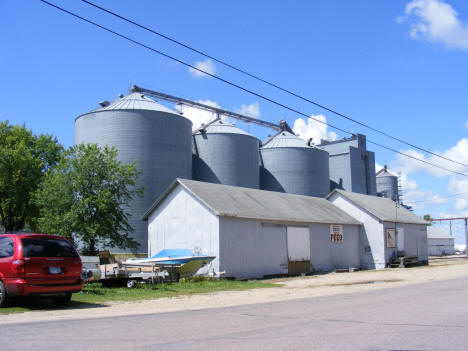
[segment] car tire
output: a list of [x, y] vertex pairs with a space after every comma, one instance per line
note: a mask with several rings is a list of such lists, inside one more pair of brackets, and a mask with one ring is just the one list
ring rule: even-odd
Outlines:
[[6, 306], [8, 301], [8, 297], [4, 283], [0, 279], [0, 308]]
[[72, 293], [68, 293], [61, 295], [52, 297], [52, 299], [56, 305], [63, 306], [65, 306], [69, 304], [71, 300], [72, 296]]

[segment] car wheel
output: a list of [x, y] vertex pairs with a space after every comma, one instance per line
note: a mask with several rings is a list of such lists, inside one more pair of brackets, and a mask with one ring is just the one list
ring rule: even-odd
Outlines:
[[0, 307], [5, 307], [7, 303], [8, 298], [5, 287], [4, 283], [0, 279]]
[[52, 299], [56, 305], [63, 306], [67, 305], [70, 303], [72, 295], [72, 293], [65, 293], [67, 294], [52, 297]]

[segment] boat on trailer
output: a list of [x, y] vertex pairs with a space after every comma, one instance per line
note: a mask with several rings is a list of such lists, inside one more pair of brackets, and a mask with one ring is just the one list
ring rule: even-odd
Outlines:
[[197, 254], [188, 249], [164, 249], [151, 257], [145, 258], [131, 258], [122, 263], [128, 266], [135, 266], [133, 267], [142, 266], [171, 267], [177, 267], [179, 276], [184, 277], [194, 275], [200, 269], [214, 260], [217, 256], [210, 256], [201, 254]]

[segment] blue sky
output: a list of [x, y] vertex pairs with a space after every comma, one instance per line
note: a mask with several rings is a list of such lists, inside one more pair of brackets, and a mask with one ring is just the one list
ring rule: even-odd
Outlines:
[[[298, 1], [293, 3], [276, 1], [112, 1], [94, 0], [97, 4], [124, 15], [248, 71], [414, 144], [468, 164], [468, 84], [468, 2], [455, 0], [373, 1]], [[186, 98], [214, 103], [224, 108], [251, 114], [256, 117], [275, 122], [284, 117], [304, 137], [344, 137], [343, 133], [311, 123], [296, 121], [300, 116], [210, 78], [197, 75], [180, 65], [57, 11], [38, 1], [0, 1], [0, 78], [0, 119], [16, 124], [24, 123], [35, 132], [54, 134], [66, 147], [73, 144], [74, 118], [96, 107], [100, 100], [112, 100], [135, 84]], [[50, 1], [190, 63], [211, 70], [216, 74], [346, 130], [365, 134], [369, 139], [467, 174], [468, 168], [418, 153], [410, 148], [252, 80], [161, 39], [106, 15], [78, 0]], [[367, 148], [376, 152], [377, 165], [388, 164], [393, 172], [402, 172], [407, 203], [435, 198], [439, 200], [414, 203], [415, 213], [430, 213], [435, 217], [468, 216], [468, 179], [405, 159], [374, 145]], [[250, 125], [248, 130], [263, 140], [271, 131]], [[460, 222], [452, 228], [457, 242], [464, 243], [463, 229]], [[206, 117], [193, 111], [195, 123]], [[440, 198], [462, 192], [466, 194], [445, 198]]]

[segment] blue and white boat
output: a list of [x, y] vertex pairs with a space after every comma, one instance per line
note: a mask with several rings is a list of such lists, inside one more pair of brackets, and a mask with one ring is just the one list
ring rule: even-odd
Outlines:
[[200, 254], [196, 254], [192, 251], [188, 249], [163, 249], [152, 257], [144, 258], [131, 258], [124, 262], [125, 265], [140, 266], [146, 266], [150, 265], [159, 266], [180, 266], [180, 277], [194, 275], [199, 269], [208, 264], [216, 258], [216, 256], [211, 256]]

